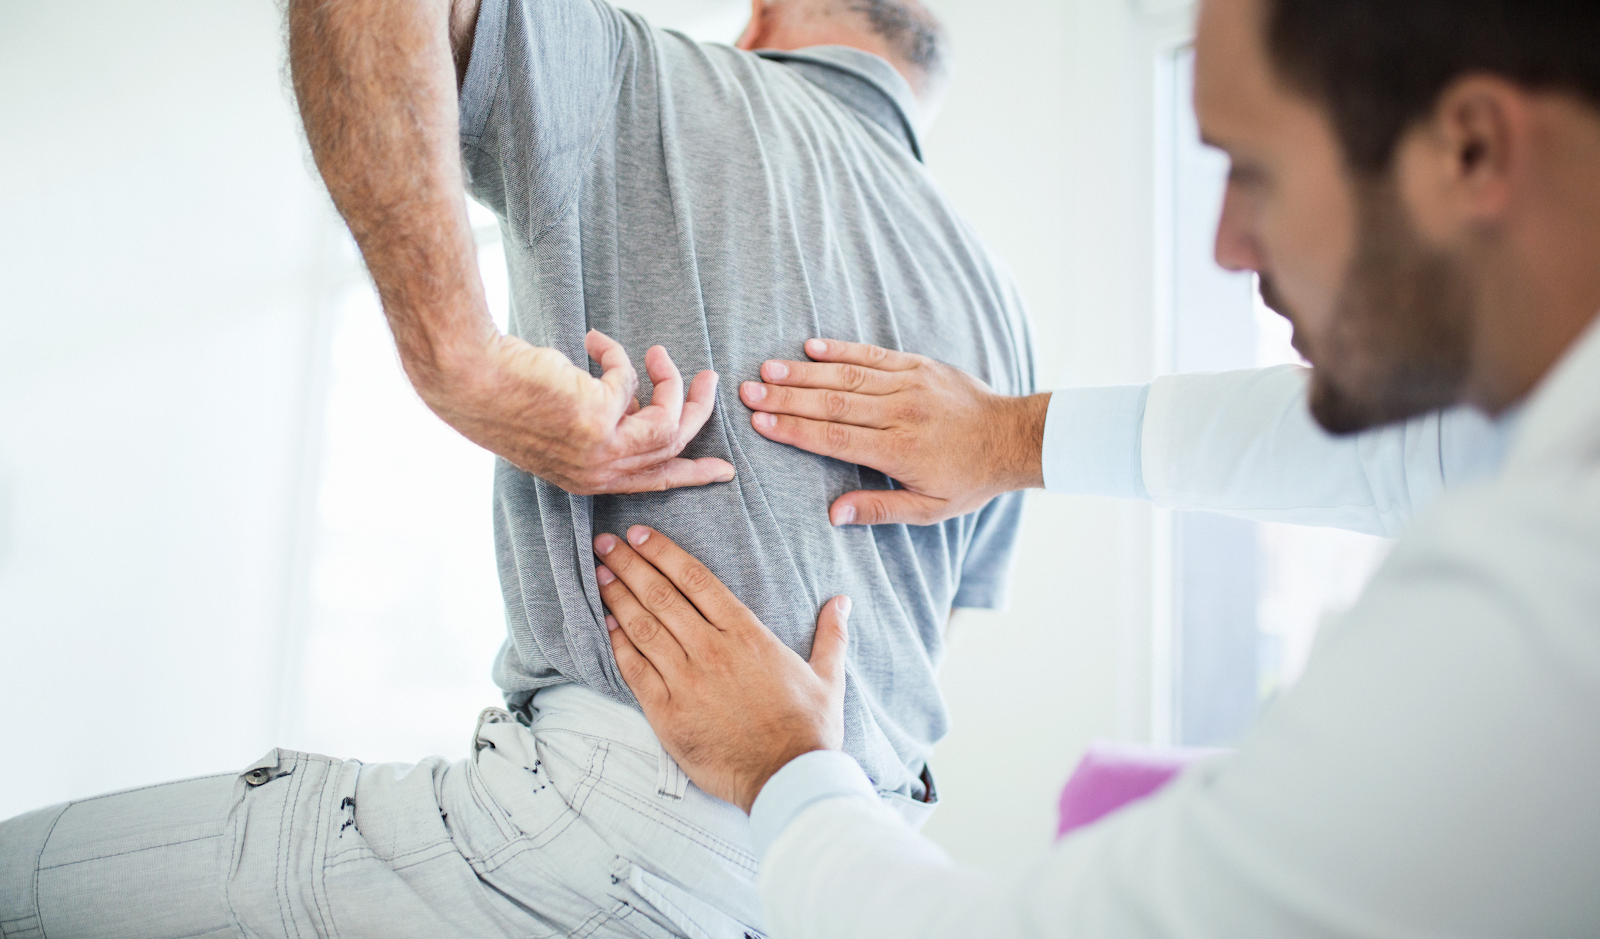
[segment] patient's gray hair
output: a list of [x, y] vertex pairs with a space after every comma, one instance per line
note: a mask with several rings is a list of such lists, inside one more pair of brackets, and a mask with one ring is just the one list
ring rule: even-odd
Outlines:
[[930, 83], [937, 84], [946, 76], [948, 70], [943, 27], [937, 18], [917, 0], [840, 0], [842, 6], [867, 18], [875, 31], [904, 63], [924, 72]]

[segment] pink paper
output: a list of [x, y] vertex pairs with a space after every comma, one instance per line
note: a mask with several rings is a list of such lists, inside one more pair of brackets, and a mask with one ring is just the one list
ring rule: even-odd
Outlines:
[[1126, 805], [1154, 794], [1195, 761], [1223, 752], [1215, 749], [1163, 747], [1098, 742], [1091, 744], [1061, 794], [1058, 837], [1089, 824]]

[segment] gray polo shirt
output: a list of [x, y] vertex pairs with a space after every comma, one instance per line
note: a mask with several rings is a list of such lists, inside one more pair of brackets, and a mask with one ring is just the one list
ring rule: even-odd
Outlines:
[[463, 155], [471, 192], [500, 216], [512, 287], [511, 329], [519, 336], [585, 363], [584, 334], [593, 327], [619, 340], [638, 364], [651, 344], [663, 344], [688, 377], [708, 367], [723, 375], [715, 414], [684, 455], [727, 459], [739, 474], [732, 483], [646, 495], [577, 497], [501, 462], [496, 474], [495, 529], [509, 633], [494, 675], [515, 707], [540, 687], [572, 680], [635, 704], [614, 663], [596, 585], [592, 537], [639, 523], [656, 527], [706, 563], [791, 649], [808, 656], [818, 610], [837, 593], [853, 597], [844, 744], [881, 790], [918, 795], [922, 765], [948, 725], [936, 678], [950, 608], [1002, 605], [1022, 496], [1003, 496], [975, 514], [936, 525], [832, 528], [825, 515], [832, 499], [849, 490], [893, 487], [883, 474], [771, 443], [754, 432], [737, 390], [769, 358], [803, 359], [803, 341], [819, 335], [917, 352], [965, 369], [1006, 394], [1035, 390], [1030, 330], [1018, 292], [1002, 265], [947, 202], [920, 161], [910, 87], [886, 61], [858, 50], [832, 46], [759, 56], [661, 31], [598, 0], [484, 0], [461, 102]]

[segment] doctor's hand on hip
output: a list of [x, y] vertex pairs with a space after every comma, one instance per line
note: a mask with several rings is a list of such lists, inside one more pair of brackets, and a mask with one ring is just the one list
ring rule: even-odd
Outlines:
[[752, 427], [770, 440], [878, 470], [900, 483], [902, 489], [848, 492], [833, 503], [828, 513], [833, 525], [901, 523], [924, 526], [975, 511], [996, 496], [1009, 491], [1043, 486], [1042, 445], [1050, 394], [1016, 397], [997, 394], [981, 381], [956, 368], [919, 355], [835, 340], [811, 339], [804, 346], [810, 362], [768, 361], [761, 368], [762, 382], [743, 382], [740, 399], [753, 410]]
[[839, 749], [843, 742], [843, 705], [849, 598], [832, 598], [821, 610], [809, 663], [787, 647], [702, 564], [656, 530], [635, 525], [624, 539], [606, 533], [595, 539], [595, 550], [604, 563], [596, 569], [618, 667], [667, 751], [702, 790], [749, 811], [765, 783], [792, 759], [815, 750]]

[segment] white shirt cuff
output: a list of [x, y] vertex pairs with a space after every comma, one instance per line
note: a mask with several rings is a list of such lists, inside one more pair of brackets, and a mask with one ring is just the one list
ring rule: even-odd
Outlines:
[[819, 750], [804, 754], [792, 760], [769, 779], [754, 802], [750, 817], [751, 833], [758, 859], [764, 858], [771, 846], [794, 819], [813, 804], [830, 798], [858, 796], [876, 801], [880, 798], [875, 788], [855, 760], [839, 751]]
[[1044, 433], [1042, 466], [1046, 489], [1051, 492], [1148, 500], [1142, 469], [1142, 432], [1149, 385], [1056, 390], [1052, 394]]

